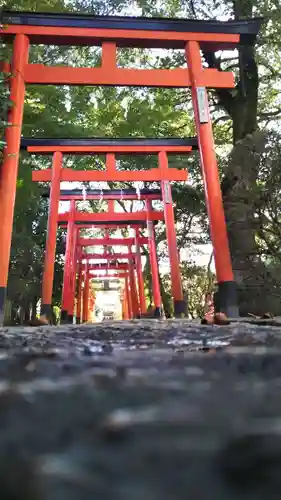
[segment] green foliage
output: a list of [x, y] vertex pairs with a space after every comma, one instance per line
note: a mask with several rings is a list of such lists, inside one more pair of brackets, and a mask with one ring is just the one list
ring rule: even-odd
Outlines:
[[[206, 266], [199, 266], [192, 262], [184, 262], [181, 266], [181, 271], [182, 281], [185, 299], [188, 304], [188, 313], [191, 318], [199, 318], [203, 316], [204, 312], [206, 294], [211, 291], [213, 291], [214, 276]], [[165, 310], [171, 311], [171, 291], [170, 276], [165, 274], [162, 278], [162, 285], [164, 292], [162, 290], [162, 299], [164, 296], [164, 302]]]

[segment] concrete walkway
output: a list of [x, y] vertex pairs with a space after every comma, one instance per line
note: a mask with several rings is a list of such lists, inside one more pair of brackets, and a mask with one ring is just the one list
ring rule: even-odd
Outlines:
[[240, 322], [222, 327], [205, 327], [194, 322], [175, 320], [142, 320], [88, 325], [30, 328], [0, 328], [0, 500], [244, 500], [279, 499], [281, 487], [281, 395], [281, 326], [256, 325]]

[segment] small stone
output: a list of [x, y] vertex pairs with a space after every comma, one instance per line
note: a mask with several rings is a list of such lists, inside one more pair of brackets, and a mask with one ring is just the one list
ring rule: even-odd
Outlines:
[[102, 347], [103, 353], [106, 354], [111, 354], [113, 351], [113, 347], [109, 344], [104, 344]]
[[220, 312], [219, 313], [215, 313], [214, 318], [214, 320], [215, 324], [220, 325], [229, 325], [230, 323], [229, 319], [227, 317], [224, 313]]
[[29, 372], [34, 372], [36, 369], [36, 363], [34, 361], [30, 361], [25, 367], [25, 369]]
[[203, 325], [213, 325], [214, 323], [214, 319], [213, 317], [205, 316], [206, 317], [202, 318], [201, 323]]
[[83, 349], [83, 354], [86, 356], [92, 356], [92, 351], [90, 347], [86, 345], [85, 345]]

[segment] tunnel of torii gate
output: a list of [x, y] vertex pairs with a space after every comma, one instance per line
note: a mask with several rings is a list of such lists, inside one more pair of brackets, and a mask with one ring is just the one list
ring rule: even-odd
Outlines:
[[[96, 239], [92, 238], [81, 238], [77, 240], [77, 244], [80, 254], [81, 260], [104, 259], [114, 261], [117, 259], [132, 259], [131, 265], [135, 263], [137, 282], [137, 291], [136, 288], [136, 281], [133, 275], [134, 271], [132, 266], [129, 275], [125, 281], [124, 293], [122, 299], [123, 318], [128, 319], [135, 317], [139, 317], [146, 313], [146, 304], [140, 247], [148, 243], [150, 251], [149, 254], [152, 273], [153, 297], [155, 316], [161, 316], [161, 299], [159, 279], [159, 273], [157, 265], [156, 247], [154, 237], [154, 231], [150, 232], [150, 236], [147, 238], [141, 237], [138, 229], [135, 229], [135, 238], [113, 238], [109, 237]], [[114, 209], [114, 200], [133, 200], [137, 199], [145, 201], [149, 199], [161, 199], [161, 191], [144, 189], [137, 193], [134, 189], [116, 190], [103, 190], [103, 198], [108, 200], [109, 208]], [[85, 194], [81, 191], [77, 190], [73, 193], [61, 190], [60, 199], [68, 200], [71, 199], [73, 204], [78, 200], [85, 199]], [[90, 254], [81, 252], [85, 247], [94, 245], [105, 246], [105, 254]], [[87, 190], [86, 199], [93, 200], [101, 199], [99, 190]], [[116, 245], [127, 247], [127, 253], [111, 253], [109, 249]], [[70, 322], [72, 319], [71, 315], [64, 312], [63, 316], [68, 318]], [[148, 212], [146, 212], [146, 217], [148, 225], [151, 218]], [[133, 244], [136, 249], [135, 253], [131, 253]], [[136, 212], [135, 216], [139, 217], [140, 212]], [[76, 321], [79, 321], [79, 315], [77, 315]], [[82, 278], [78, 279], [78, 283], [82, 281]], [[127, 216], [123, 212], [122, 217]], [[78, 286], [78, 296], [79, 294], [79, 284]], [[160, 213], [158, 217], [160, 220]]]
[[[8, 276], [12, 230], [25, 92], [25, 86], [30, 84], [61, 85], [87, 85], [191, 88], [193, 106], [212, 241], [213, 246], [218, 286], [218, 308], [231, 316], [238, 316], [236, 287], [231, 262], [210, 117], [207, 92], [207, 88], [233, 88], [235, 84], [233, 72], [224, 72], [203, 66], [201, 52], [214, 53], [219, 50], [234, 49], [241, 45], [254, 45], [263, 19], [218, 21], [214, 20], [202, 21], [185, 19], [143, 18], [112, 16], [95, 16], [82, 14], [22, 12], [3, 10], [0, 33], [4, 42], [14, 44], [11, 65], [4, 63], [2, 70], [10, 73], [10, 97], [14, 104], [10, 109], [7, 121], [12, 125], [5, 130], [6, 145], [0, 176], [0, 211], [1, 215], [0, 238], [0, 324], [4, 318], [4, 306]], [[97, 68], [52, 67], [29, 63], [29, 44], [102, 46], [101, 66]], [[139, 69], [119, 68], [117, 62], [117, 50], [119, 46], [126, 47], [173, 49], [181, 49], [185, 55], [187, 66], [173, 69]], [[36, 172], [36, 181], [52, 181], [50, 202], [54, 197], [53, 192], [59, 191], [58, 180], [68, 180], [89, 181], [88, 172], [79, 172], [78, 180], [68, 169], [61, 169], [62, 153], [59, 147], [54, 154], [52, 172]], [[165, 149], [158, 152], [165, 169], [152, 170], [147, 177], [148, 181], [163, 181], [162, 173], [166, 170], [166, 181], [184, 179], [168, 177]], [[108, 154], [108, 170], [112, 172], [113, 180], [126, 181], [126, 172], [116, 172], [113, 156]], [[135, 172], [132, 181], [139, 179], [140, 172]], [[99, 180], [107, 179], [105, 173], [101, 171]]]
[[[118, 212], [114, 212], [114, 206], [109, 207], [108, 212], [98, 213], [82, 213], [75, 210], [75, 200], [72, 200], [69, 213], [58, 214], [58, 222], [67, 222], [68, 229], [66, 249], [66, 257], [62, 305], [62, 321], [67, 320], [72, 321], [73, 317], [75, 286], [77, 255], [77, 250], [79, 253], [78, 259], [83, 260], [90, 258], [83, 255], [77, 243], [78, 226], [74, 224], [88, 223], [94, 226], [104, 221], [108, 227], [115, 223], [119, 223], [131, 224], [145, 222], [149, 224], [153, 221], [163, 220], [163, 212], [148, 210], [144, 210], [134, 213]], [[145, 313], [146, 309], [145, 305], [144, 284], [142, 274], [141, 261], [139, 251], [136, 260], [136, 266], [138, 282], [138, 294], [136, 288], [134, 272], [134, 265], [135, 255], [131, 252], [123, 254], [122, 258], [127, 258], [131, 264], [130, 271], [130, 290], [132, 298], [134, 317], [138, 317]], [[155, 312], [156, 316], [161, 316], [161, 305], [158, 299], [160, 295], [159, 280], [154, 234], [152, 231], [150, 248], [151, 250], [151, 264], [152, 272], [159, 294], [156, 296]], [[91, 256], [91, 260], [97, 258], [115, 261], [122, 256], [108, 253], [106, 256], [102, 254], [98, 257], [97, 255]], [[135, 244], [138, 250], [138, 233], [136, 230], [136, 240]], [[49, 282], [47, 273], [45, 282]], [[42, 306], [46, 307], [45, 302]]]
[[[45, 154], [53, 155], [52, 169], [33, 171], [32, 177], [35, 182], [46, 182], [51, 181], [50, 200], [50, 207], [43, 282], [42, 302], [43, 306], [42, 314], [50, 314], [54, 263], [55, 255], [55, 245], [57, 221], [66, 223], [69, 215], [58, 215], [58, 202], [60, 198], [59, 190], [61, 181], [99, 181], [134, 181], [151, 182], [156, 180], [160, 182], [161, 190], [156, 192], [145, 190], [139, 193], [125, 190], [108, 192], [106, 196], [109, 206], [109, 212], [96, 214], [94, 218], [96, 222], [121, 222], [122, 214], [113, 212], [114, 200], [122, 198], [135, 199], [142, 198], [146, 206], [146, 211], [126, 214], [126, 223], [147, 221], [147, 229], [149, 234], [155, 233], [150, 226], [154, 220], [165, 220], [168, 249], [171, 271], [171, 284], [174, 303], [174, 313], [177, 317], [186, 312], [186, 306], [183, 296], [179, 258], [177, 247], [173, 204], [170, 181], [187, 181], [187, 172], [178, 168], [169, 168], [168, 161], [168, 155], [174, 154], [189, 154], [197, 148], [197, 138], [175, 139], [109, 139], [104, 138], [82, 139], [31, 139], [23, 138], [20, 145], [32, 154]], [[63, 155], [98, 155], [106, 153], [106, 170], [101, 172], [92, 170], [82, 171], [62, 168]], [[158, 168], [147, 170], [136, 171], [128, 170], [119, 172], [116, 168], [116, 155], [158, 155]], [[151, 258], [152, 279], [155, 310], [156, 316], [161, 315], [161, 301], [159, 289], [159, 277], [155, 246], [155, 239], [151, 235], [149, 247]], [[164, 205], [164, 217], [152, 210], [152, 200], [162, 198]], [[93, 221], [92, 215], [88, 213], [72, 215], [79, 224]], [[87, 193], [87, 199], [100, 199], [100, 194], [91, 191]], [[71, 195], [64, 194], [64, 198], [72, 199]], [[74, 204], [78, 197], [77, 193], [72, 200]]]
[[[108, 201], [108, 211], [103, 213], [82, 213], [77, 211], [75, 207], [76, 201], [85, 200], [100, 200], [100, 190], [88, 190], [85, 198], [85, 192], [78, 190], [70, 191], [60, 190], [60, 200], [71, 200], [70, 212], [57, 214], [57, 220], [60, 225], [67, 224], [66, 254], [63, 286], [62, 309], [62, 321], [72, 322], [73, 318], [76, 270], [78, 274], [78, 285], [76, 317], [76, 323], [81, 320], [81, 299], [83, 278], [81, 274], [81, 262], [86, 260], [103, 259], [114, 261], [118, 259], [129, 259], [131, 266], [126, 285], [123, 299], [127, 304], [125, 308], [127, 312], [126, 317], [139, 317], [146, 313], [146, 306], [140, 249], [141, 245], [148, 244], [152, 277], [153, 299], [155, 316], [161, 316], [161, 299], [155, 239], [153, 225], [158, 220], [164, 220], [163, 212], [149, 209], [131, 213], [114, 211], [115, 207], [114, 203], [115, 199], [130, 200], [140, 199], [145, 202], [162, 198], [161, 191], [144, 189], [137, 192], [133, 189], [117, 190], [105, 189], [103, 193], [103, 198]], [[129, 225], [135, 228], [135, 238], [113, 238], [108, 235], [103, 238], [80, 238], [78, 232], [80, 227], [99, 226], [103, 224], [107, 228], [117, 227]], [[83, 246], [105, 246], [105, 254], [89, 254], [83, 253]], [[44, 292], [44, 284], [47, 284], [47, 292], [51, 294], [50, 287], [51, 281], [46, 266], [43, 278], [43, 307], [47, 307]], [[127, 253], [110, 253], [109, 248], [117, 245], [127, 247]], [[146, 225], [149, 229], [151, 223], [153, 223], [147, 238], [140, 236], [139, 225]], [[42, 196], [48, 196], [49, 192], [44, 191]], [[133, 245], [136, 249], [135, 253], [131, 252]], [[73, 259], [78, 266], [72, 265]], [[136, 270], [137, 281], [134, 275]], [[109, 265], [104, 269], [109, 270]]]

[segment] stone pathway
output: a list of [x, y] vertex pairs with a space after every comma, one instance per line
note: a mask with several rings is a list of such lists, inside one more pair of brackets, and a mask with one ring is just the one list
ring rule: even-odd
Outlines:
[[280, 499], [281, 486], [281, 327], [238, 322], [224, 327], [202, 326], [194, 322], [174, 320], [165, 321], [142, 320], [129, 322], [102, 323], [93, 325], [29, 328], [0, 328], [0, 500], [243, 500]]

